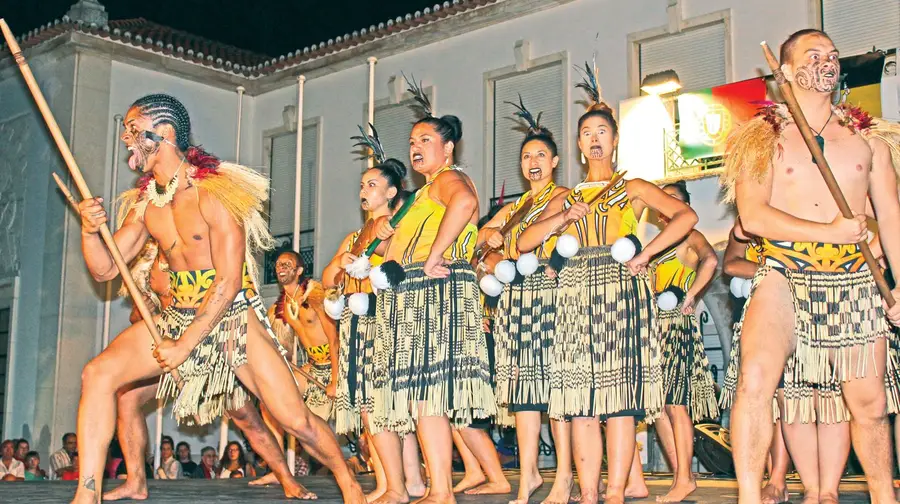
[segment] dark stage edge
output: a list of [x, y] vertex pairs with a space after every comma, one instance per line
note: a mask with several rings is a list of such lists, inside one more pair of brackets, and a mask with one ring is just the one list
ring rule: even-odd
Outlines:
[[[245, 480], [182, 480], [178, 481], [150, 481], [150, 496], [146, 503], [213, 504], [232, 503], [294, 502], [285, 499], [279, 487], [248, 487]], [[59, 504], [69, 502], [75, 489], [75, 482], [0, 482], [0, 503]], [[685, 502], [710, 503], [736, 502], [737, 490], [735, 480], [698, 477], [699, 489]], [[319, 496], [318, 503], [338, 503], [343, 502], [333, 478], [321, 476], [309, 476], [300, 479], [304, 485]], [[845, 504], [868, 503], [864, 481], [843, 481], [841, 488], [841, 502]], [[657, 497], [665, 494], [671, 483], [670, 476], [647, 476], [651, 496], [642, 500], [629, 500], [629, 503], [653, 503]], [[458, 503], [506, 504], [515, 497], [514, 493], [508, 495], [480, 496], [458, 495]], [[545, 485], [535, 493], [529, 502], [538, 503], [547, 495], [552, 484], [553, 472], [543, 472]], [[798, 483], [789, 483], [792, 495], [791, 502], [799, 503], [801, 488]], [[364, 490], [374, 488], [374, 477], [367, 475], [359, 478]], [[511, 471], [506, 473], [515, 492], [518, 486], [519, 471]], [[119, 481], [108, 481], [108, 488], [118, 485]], [[454, 474], [458, 482], [463, 474]]]

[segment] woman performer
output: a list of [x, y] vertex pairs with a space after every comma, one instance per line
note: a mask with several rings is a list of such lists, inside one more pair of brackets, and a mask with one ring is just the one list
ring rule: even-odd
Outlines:
[[[401, 161], [386, 157], [374, 127], [372, 135], [363, 137], [363, 142], [370, 146], [377, 164], [362, 174], [359, 195], [361, 207], [367, 217], [366, 226], [346, 236], [340, 245], [339, 252], [323, 270], [323, 283], [328, 290], [328, 297], [333, 298], [342, 294], [347, 298], [356, 293], [370, 294], [370, 309], [368, 314], [355, 315], [347, 305], [341, 311], [339, 327], [340, 340], [339, 379], [335, 402], [335, 429], [337, 434], [359, 433], [367, 439], [375, 471], [376, 488], [366, 496], [370, 503], [388, 492], [420, 498], [425, 493], [418, 453], [418, 445], [411, 421], [403, 440], [402, 457], [381, 457], [371, 436], [384, 428], [383, 421], [372, 418], [371, 373], [376, 323], [372, 314], [375, 304], [372, 287], [368, 279], [355, 279], [344, 270], [358, 258], [352, 252], [357, 244], [366, 245], [374, 239], [374, 224], [381, 219], [389, 219], [410, 194], [402, 188], [407, 169]], [[382, 263], [382, 257], [374, 254], [369, 260], [374, 266]]]
[[[555, 318], [556, 278], [550, 278], [542, 271], [556, 242], [552, 238], [535, 252], [542, 262], [538, 270], [521, 281], [507, 284], [499, 299], [494, 327], [496, 363], [496, 395], [499, 408], [507, 407], [515, 417], [521, 478], [516, 503], [524, 504], [543, 483], [537, 464], [542, 412], [548, 411], [550, 388], [549, 364]], [[494, 249], [502, 251], [504, 257], [516, 261], [520, 255], [516, 246], [519, 234], [540, 217], [552, 198], [569, 192], [568, 188], [557, 186], [552, 179], [559, 162], [557, 146], [550, 131], [542, 126], [520, 101], [517, 115], [525, 119], [529, 127], [520, 148], [520, 159], [523, 176], [529, 181], [529, 190], [514, 202], [507, 205], [480, 230], [478, 244], [485, 242]], [[574, 483], [570, 443], [571, 423], [562, 420], [550, 419], [556, 447], [557, 468], [554, 484], [545, 503], [568, 503]], [[517, 226], [504, 236], [500, 232], [528, 201], [532, 207]]]
[[[658, 318], [660, 335], [663, 343], [663, 366], [665, 394], [665, 414], [659, 418], [657, 432], [675, 474], [672, 486], [665, 496], [658, 498], [658, 502], [681, 502], [697, 488], [690, 466], [693, 455], [693, 423], [705, 419], [713, 419], [719, 416], [714, 382], [705, 350], [698, 320], [694, 313], [696, 301], [715, 276], [718, 261], [714, 249], [699, 231], [692, 230], [686, 238], [653, 261], [654, 290], [657, 296], [674, 289], [680, 290], [684, 297], [679, 306], [669, 310], [660, 309]], [[683, 181], [662, 187], [667, 194], [689, 205], [691, 198]], [[664, 216], [659, 217], [664, 226], [670, 221]]]
[[478, 201], [474, 185], [468, 177], [452, 164], [455, 147], [462, 137], [462, 125], [456, 116], [435, 117], [424, 94], [417, 93], [417, 99], [425, 106], [426, 116], [415, 124], [410, 135], [410, 156], [413, 169], [426, 177], [426, 182], [416, 195], [414, 203], [395, 229], [383, 221], [377, 228], [377, 237], [390, 242], [385, 246], [383, 270], [392, 282], [391, 288], [379, 293], [377, 304], [377, 328], [375, 350], [376, 383], [374, 413], [387, 418], [388, 426], [411, 418], [415, 421], [431, 481], [428, 496], [421, 502], [455, 502], [452, 487], [452, 423], [461, 426], [469, 425], [475, 418], [489, 417], [497, 411], [490, 383], [489, 366], [475, 273], [470, 264], [477, 235]]
[[[655, 334], [655, 304], [646, 271], [650, 258], [674, 245], [686, 236], [697, 222], [697, 216], [688, 206], [643, 179], [619, 180], [600, 198], [588, 205], [584, 200], [591, 200], [605, 189], [616, 170], [613, 159], [618, 140], [617, 124], [611, 108], [602, 102], [595, 76], [590, 74], [586, 84], [595, 102], [578, 121], [578, 145], [588, 165], [588, 177], [568, 194], [554, 197], [537, 223], [531, 225], [519, 236], [518, 249], [523, 253], [538, 248], [546, 236], [562, 226], [582, 247], [559, 274], [555, 337], [551, 375], [549, 414], [553, 418], [573, 417], [572, 442], [575, 462], [584, 503], [591, 504], [598, 502], [602, 449], [599, 420], [607, 420], [609, 474], [605, 503], [624, 503], [624, 492], [635, 449], [635, 420], [646, 419], [652, 421], [661, 411], [664, 398], [660, 342]], [[639, 218], [646, 209], [654, 210], [670, 219], [669, 225], [626, 264], [617, 263], [611, 256], [610, 247], [617, 239], [635, 232]]]

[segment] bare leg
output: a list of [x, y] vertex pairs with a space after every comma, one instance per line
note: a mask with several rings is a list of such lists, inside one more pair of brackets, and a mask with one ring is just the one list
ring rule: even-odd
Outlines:
[[666, 495], [658, 499], [658, 502], [680, 502], [696, 490], [697, 486], [691, 467], [691, 462], [693, 458], [693, 429], [693, 422], [686, 406], [674, 405], [668, 405], [664, 416], [668, 417], [672, 425], [675, 439], [677, 459], [675, 476], [673, 486]]
[[[453, 442], [462, 460], [465, 470], [464, 478], [452, 489], [456, 493], [462, 492], [470, 488], [477, 486], [485, 481], [485, 476], [477, 459], [464, 440], [459, 431], [454, 429], [452, 433]], [[428, 463], [426, 458], [426, 466], [431, 467]]]
[[676, 440], [673, 428], [672, 423], [668, 414], [664, 413], [657, 418], [653, 424], [654, 430], [656, 431], [660, 444], [663, 449], [663, 453], [671, 471], [675, 474], [678, 469], [677, 465], [678, 461], [676, 450]]
[[[798, 421], [789, 424], [782, 422], [785, 443], [794, 462], [794, 466], [800, 477], [804, 490], [803, 503], [808, 504], [817, 504], [819, 500], [821, 485], [819, 469], [819, 461], [822, 455], [818, 450], [819, 445], [816, 423], [802, 423]], [[779, 390], [778, 398], [780, 410], [785, 411], [783, 399], [783, 391]]]
[[345, 462], [334, 434], [323, 420], [311, 413], [304, 404], [297, 387], [284, 387], [284, 383], [290, 383], [293, 378], [289, 367], [281, 355], [276, 351], [273, 343], [256, 317], [250, 316], [248, 321], [247, 348], [247, 364], [235, 370], [238, 378], [268, 406], [273, 418], [295, 437], [305, 450], [325, 465], [332, 473], [342, 491], [344, 502], [361, 504], [365, 502], [365, 498], [358, 484]]
[[818, 469], [820, 486], [819, 497], [819, 503], [838, 503], [839, 487], [851, 446], [850, 437], [850, 427], [848, 422], [829, 424], [817, 424], [818, 438], [819, 467]]
[[407, 504], [410, 499], [406, 489], [404, 478], [401, 441], [396, 433], [388, 431], [383, 431], [373, 435], [373, 444], [381, 461], [386, 478], [386, 491], [380, 495], [369, 494], [370, 502], [381, 504]]
[[559, 421], [551, 419], [550, 424], [555, 446], [557, 460], [556, 475], [553, 485], [547, 498], [541, 504], [568, 504], [571, 496], [574, 484], [574, 476], [572, 468], [573, 461], [572, 450], [572, 422]]
[[85, 366], [82, 373], [82, 392], [79, 406], [77, 428], [80, 479], [73, 502], [82, 503], [97, 503], [101, 502], [103, 474], [108, 449], [116, 423], [116, 391], [123, 386], [160, 375], [162, 371], [150, 351], [151, 338], [145, 326], [141, 324], [131, 326], [113, 340], [107, 348]]
[[782, 424], [781, 420], [777, 420], [774, 425], [774, 431], [770, 451], [771, 466], [768, 481], [762, 492], [762, 504], [780, 504], [789, 501], [789, 493], [786, 484], [786, 476], [790, 460], [782, 431]]
[[453, 443], [451, 426], [447, 417], [419, 416], [417, 427], [431, 478], [431, 483], [427, 497], [416, 502], [441, 504], [456, 502], [453, 489], [452, 476], [452, 451]]
[[511, 487], [503, 472], [502, 465], [494, 443], [487, 431], [477, 428], [467, 427], [459, 431], [467, 446], [472, 452], [486, 476], [487, 481], [479, 486], [465, 490], [465, 494], [506, 494], [511, 492]]
[[422, 468], [419, 453], [419, 444], [415, 433], [409, 433], [404, 438], [402, 444], [402, 449], [403, 469], [406, 481], [406, 486], [408, 494], [412, 497], [421, 497], [425, 495], [427, 488], [424, 480], [422, 476]]
[[538, 469], [538, 447], [541, 428], [541, 413], [537, 411], [518, 411], [515, 415], [516, 430], [520, 471], [521, 476], [517, 496], [510, 504], [527, 504], [530, 497], [543, 483], [543, 479]]
[[782, 275], [772, 272], [759, 284], [753, 297], [749, 300], [741, 336], [741, 362], [736, 397], [732, 412], [732, 434], [733, 454], [739, 489], [739, 504], [759, 504], [761, 500], [761, 485], [768, 452], [768, 443], [758, 441], [773, 439], [772, 399], [788, 356], [793, 351], [793, 305], [787, 281]]
[[[596, 504], [599, 500], [599, 490], [603, 448], [603, 441], [601, 436], [599, 419], [595, 417], [577, 417], [572, 419], [572, 443], [574, 459], [581, 491], [582, 503], [587, 504]], [[624, 480], [621, 485], [624, 489]]]
[[124, 499], [135, 500], [144, 500], [148, 497], [145, 454], [149, 441], [146, 419], [141, 410], [142, 406], [155, 397], [157, 380], [137, 383], [130, 387], [121, 389], [117, 394], [117, 410], [118, 414], [117, 425], [117, 433], [127, 470], [127, 478], [125, 483], [103, 495], [103, 501], [112, 501]]
[[[271, 432], [275, 439], [275, 442], [281, 451], [284, 445], [284, 432], [282, 427], [275, 422], [265, 405], [260, 402], [260, 414], [264, 423], [266, 428]], [[264, 476], [250, 481], [247, 485], [254, 486], [262, 486], [279, 483], [278, 478], [274, 470]]]
[[[842, 384], [843, 395], [851, 414], [850, 424], [852, 444], [864, 470], [872, 504], [896, 503], [892, 483], [892, 471], [890, 427], [887, 416], [887, 403], [884, 377], [886, 358], [886, 339], [880, 338], [875, 343], [874, 358], [866, 359], [865, 378], [856, 378]], [[850, 357], [850, 363], [858, 362], [858, 352], [852, 351]]]
[[607, 487], [604, 502], [611, 504], [620, 504], [624, 503], [626, 485], [629, 484], [629, 476], [638, 480], [630, 484], [646, 487], [641, 470], [638, 474], [632, 474], [631, 469], [633, 465], [636, 444], [635, 433], [635, 419], [631, 417], [614, 417], [607, 420], [607, 448], [608, 476]]

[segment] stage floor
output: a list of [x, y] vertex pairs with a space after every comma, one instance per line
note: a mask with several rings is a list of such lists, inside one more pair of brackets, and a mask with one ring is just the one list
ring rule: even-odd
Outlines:
[[[278, 487], [248, 487], [244, 480], [219, 480], [211, 481], [181, 480], [177, 481], [151, 481], [148, 503], [214, 504], [237, 503], [288, 502]], [[34, 482], [0, 483], [0, 503], [57, 504], [68, 502], [74, 492], [75, 482]], [[708, 503], [735, 502], [737, 495], [735, 480], [699, 477], [699, 490], [691, 497], [689, 502]], [[302, 483], [319, 495], [319, 503], [337, 503], [342, 502], [334, 480], [328, 477], [310, 476], [302, 479]], [[847, 504], [866, 503], [868, 499], [865, 493], [865, 483], [860, 480], [847, 480], [841, 486], [841, 502]], [[650, 498], [628, 502], [655, 503], [656, 496], [664, 495], [671, 482], [671, 478], [664, 475], [652, 475], [647, 477], [651, 493]], [[458, 503], [507, 504], [512, 495], [484, 496], [459, 495]], [[545, 485], [533, 497], [531, 502], [538, 503], [548, 494], [554, 473], [545, 471]], [[791, 482], [792, 502], [799, 502], [800, 486], [798, 482]], [[374, 487], [374, 477], [362, 476], [360, 480], [365, 491]], [[518, 485], [518, 471], [511, 471], [506, 474], [515, 490]]]

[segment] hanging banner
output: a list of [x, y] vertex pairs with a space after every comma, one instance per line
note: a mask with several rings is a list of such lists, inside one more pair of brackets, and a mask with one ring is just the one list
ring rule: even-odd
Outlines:
[[882, 117], [882, 96], [881, 91], [882, 79], [885, 66], [885, 52], [876, 51], [861, 55], [840, 58], [841, 74], [841, 89], [840, 100], [853, 106], [858, 107], [875, 117]]
[[755, 78], [747, 80], [715, 87], [692, 93], [684, 93], [678, 97], [679, 131], [679, 144], [682, 155], [686, 160], [723, 155], [725, 150], [725, 141], [728, 135], [735, 126], [752, 118], [758, 110], [760, 102], [764, 101], [766, 96], [766, 87], [764, 78]]

